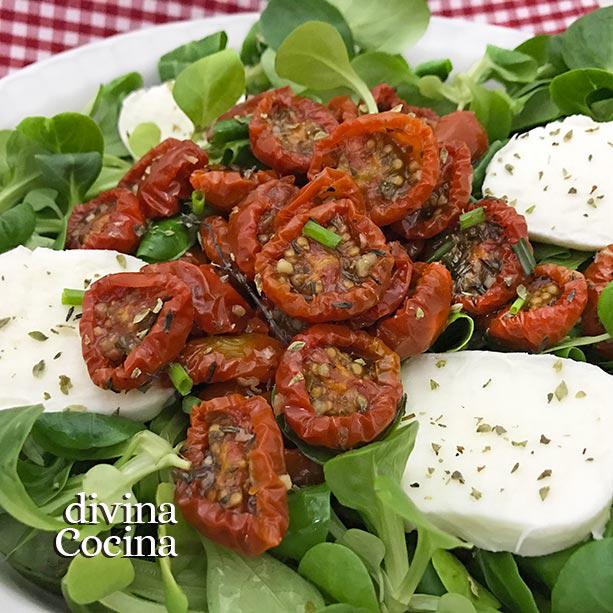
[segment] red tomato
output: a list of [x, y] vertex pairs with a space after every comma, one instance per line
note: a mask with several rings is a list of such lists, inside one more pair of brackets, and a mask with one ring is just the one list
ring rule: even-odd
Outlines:
[[308, 458], [297, 449], [285, 449], [284, 453], [287, 472], [291, 479], [293, 486], [302, 487], [320, 484], [324, 482], [324, 478], [323, 467]]
[[271, 392], [260, 387], [249, 384], [242, 384], [234, 380], [220, 383], [215, 383], [204, 386], [198, 393], [198, 397], [203, 400], [212, 400], [212, 399], [233, 394], [240, 394], [249, 397], [256, 395], [261, 396], [270, 402]]
[[375, 330], [377, 336], [404, 359], [424, 352], [429, 349], [445, 328], [450, 310], [452, 297], [452, 282], [450, 273], [443, 265], [436, 263], [431, 264], [416, 262], [414, 266], [410, 289], [406, 299], [402, 305], [393, 315], [378, 322]]
[[187, 521], [200, 532], [216, 542], [249, 556], [256, 556], [281, 542], [289, 523], [283, 441], [269, 404], [263, 398], [256, 396], [249, 398], [239, 395], [230, 395], [204, 402], [194, 407], [183, 453], [192, 464], [190, 471], [179, 474], [176, 485], [175, 499]]
[[440, 173], [438, 183], [432, 194], [422, 207], [410, 213], [403, 219], [393, 225], [393, 230], [409, 240], [432, 238], [457, 222], [460, 215], [468, 205], [472, 187], [472, 169], [470, 151], [464, 143], [458, 142], [451, 142], [439, 147]]
[[438, 180], [439, 169], [438, 148], [431, 129], [422, 121], [412, 116], [394, 112], [364, 115], [342, 124], [331, 135], [317, 142], [309, 174], [311, 179], [325, 167], [336, 168], [350, 173], [362, 191], [369, 216], [377, 225], [386, 225], [398, 221], [411, 211], [420, 208], [430, 196]]
[[434, 111], [426, 107], [419, 107], [410, 105], [404, 100], [398, 96], [395, 89], [388, 84], [382, 83], [373, 88], [372, 93], [380, 113], [401, 107], [398, 111], [407, 114], [411, 113], [428, 123], [433, 130], [440, 119], [439, 115]]
[[555, 345], [564, 338], [578, 321], [587, 303], [587, 286], [585, 278], [582, 274], [564, 267], [551, 264], [543, 264], [536, 267], [526, 283], [527, 296], [524, 308], [516, 314], [510, 313], [510, 307], [506, 307], [490, 320], [487, 330], [488, 336], [495, 342], [510, 349], [525, 351], [540, 352]]
[[481, 158], [488, 148], [489, 144], [487, 133], [472, 111], [456, 111], [440, 117], [440, 120], [434, 129], [436, 138], [443, 144], [455, 141], [460, 141], [465, 143], [469, 148], [473, 162]]
[[357, 106], [349, 96], [337, 96], [328, 101], [327, 108], [332, 112], [339, 124], [349, 120], [354, 119], [359, 116], [359, 111]]
[[395, 312], [403, 302], [409, 290], [413, 268], [413, 264], [406, 251], [398, 242], [391, 242], [389, 245], [391, 253], [394, 258], [394, 265], [391, 280], [389, 285], [378, 302], [367, 311], [358, 315], [351, 321], [351, 326], [359, 328], [363, 328], [371, 326], [378, 320]]
[[186, 341], [193, 324], [193, 311], [190, 288], [173, 274], [118, 273], [105, 276], [93, 283], [85, 293], [80, 329], [83, 356], [92, 382], [97, 386], [115, 391], [137, 388], [149, 382], [163, 367], [176, 358]]
[[136, 196], [126, 188], [117, 188], [102, 193], [94, 199], [86, 203], [77, 205], [73, 210], [68, 221], [66, 249], [111, 249], [129, 254], [135, 251], [144, 232], [145, 219]]
[[229, 212], [259, 185], [276, 178], [275, 171], [234, 170], [223, 168], [210, 168], [195, 171], [190, 178], [193, 189], [203, 193], [205, 197], [205, 202], [222, 211]]
[[[380, 298], [390, 282], [393, 261], [382, 233], [369, 218], [356, 213], [351, 200], [343, 199], [324, 204], [297, 215], [286, 225], [277, 234], [256, 257], [256, 272], [260, 275], [262, 291], [278, 308], [291, 316], [313, 323], [349, 319], [373, 306]], [[304, 227], [309, 219], [342, 237], [340, 242], [334, 249], [302, 234]]]
[[393, 421], [402, 393], [400, 378], [400, 362], [398, 356], [382, 342], [366, 333], [335, 325], [318, 325], [297, 336], [287, 349], [277, 370], [274, 405], [275, 413], [283, 413], [288, 425], [300, 438], [313, 445], [342, 449], [348, 449], [373, 440]]
[[168, 152], [181, 144], [180, 140], [173, 138], [168, 138], [152, 149], [139, 159], [124, 176], [118, 183], [118, 187], [123, 187], [135, 193], [137, 192], [142, 182], [150, 172], [152, 164]]
[[[597, 312], [598, 301], [601, 293], [613, 279], [613, 244], [598, 252], [593, 262], [585, 271], [585, 277], [587, 281], [588, 295], [588, 299], [586, 308], [582, 318], [582, 325], [583, 333], [589, 336], [601, 335], [605, 332]], [[613, 360], [613, 341], [598, 344], [596, 348], [605, 358]]]
[[307, 98], [295, 96], [289, 87], [273, 91], [262, 98], [253, 114], [249, 127], [251, 147], [256, 158], [282, 174], [306, 174], [312, 159], [313, 151], [316, 141], [331, 133], [338, 124], [332, 113], [324, 106]]
[[192, 340], [185, 345], [178, 360], [185, 368], [195, 384], [208, 384], [235, 380], [244, 385], [256, 385], [269, 382], [274, 376], [283, 348], [278, 341], [266, 335], [253, 333], [233, 336], [211, 336]]
[[515, 297], [516, 289], [525, 276], [521, 265], [512, 247], [522, 239], [528, 240], [528, 232], [525, 219], [503, 201], [489, 198], [468, 205], [467, 211], [483, 207], [486, 218], [485, 222], [463, 230], [458, 226], [449, 233], [441, 236], [432, 248], [449, 241], [452, 247], [441, 259], [451, 273], [454, 283], [454, 301], [462, 304], [466, 312], [475, 315], [483, 315], [493, 312]]
[[203, 219], [200, 225], [199, 233], [199, 237], [203, 252], [209, 260], [211, 262], [221, 266], [224, 264], [224, 260], [231, 261], [231, 247], [228, 240], [228, 223], [223, 217], [217, 216], [208, 216]]
[[253, 280], [254, 274], [255, 257], [272, 237], [274, 233], [274, 220], [277, 213], [297, 194], [298, 190], [293, 184], [295, 178], [288, 176], [278, 180], [270, 181], [256, 188], [243, 202], [240, 207], [231, 214], [228, 225], [228, 240], [238, 268], [249, 278]]

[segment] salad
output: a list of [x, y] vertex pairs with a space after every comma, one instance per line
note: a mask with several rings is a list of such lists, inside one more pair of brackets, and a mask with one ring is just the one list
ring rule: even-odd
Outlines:
[[146, 87], [137, 72], [102, 85], [84, 112], [25, 118], [15, 129], [0, 131], [0, 429], [0, 552], [26, 578], [61, 596], [71, 611], [258, 613], [440, 612], [601, 613], [613, 611], [613, 406], [613, 7], [589, 13], [560, 35], [539, 35], [510, 50], [488, 45], [483, 58], [465, 73], [454, 73], [450, 59], [439, 58], [411, 67], [400, 54], [423, 35], [430, 19], [426, 1], [271, 0], [238, 51], [228, 48], [225, 31], [182, 45], [159, 59], [160, 84]]

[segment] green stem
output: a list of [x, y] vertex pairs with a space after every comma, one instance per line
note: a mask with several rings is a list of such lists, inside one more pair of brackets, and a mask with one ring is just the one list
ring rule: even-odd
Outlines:
[[429, 535], [426, 530], [418, 530], [417, 546], [409, 569], [400, 586], [399, 594], [403, 602], [409, 602], [416, 590], [426, 570], [432, 556], [433, 552]]
[[39, 179], [39, 175], [27, 179], [6, 187], [0, 191], [0, 214], [9, 209], [16, 204], [35, 186]]
[[40, 234], [53, 233], [57, 233], [61, 232], [64, 226], [64, 221], [57, 219], [39, 219], [36, 223], [35, 231]]
[[404, 526], [403, 522], [397, 515], [393, 515], [385, 510], [381, 508], [381, 523], [377, 530], [378, 535], [384, 543], [385, 547], [384, 565], [388, 579], [394, 595], [398, 593], [403, 579], [409, 571], [408, 556]]
[[347, 530], [347, 529], [333, 509], [330, 509], [330, 519], [329, 532], [335, 540], [339, 540]]

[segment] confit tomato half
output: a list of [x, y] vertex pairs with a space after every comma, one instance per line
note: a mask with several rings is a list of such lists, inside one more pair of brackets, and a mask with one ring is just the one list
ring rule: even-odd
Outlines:
[[201, 403], [193, 408], [183, 454], [192, 464], [191, 470], [177, 474], [175, 499], [187, 521], [201, 533], [218, 543], [249, 556], [256, 556], [280, 543], [288, 527], [287, 483], [282, 437], [269, 404], [260, 396], [249, 397], [233, 394]]
[[408, 240], [412, 240], [432, 238], [457, 222], [461, 214], [468, 205], [472, 187], [472, 168], [470, 151], [464, 143], [457, 141], [440, 146], [439, 150], [440, 168], [440, 175], [435, 189], [422, 207], [410, 213], [400, 221], [392, 225], [392, 229]]
[[110, 249], [129, 254], [133, 253], [136, 249], [144, 232], [146, 222], [138, 200], [132, 192], [124, 188], [117, 188], [102, 193], [94, 199], [82, 204], [77, 205], [73, 210], [68, 221], [66, 245], [67, 249]]
[[99, 387], [115, 391], [133, 389], [148, 383], [166, 365], [179, 355], [192, 328], [194, 319], [191, 290], [183, 281], [171, 274], [148, 274], [140, 273], [121, 273], [108, 275], [93, 283], [85, 293], [80, 328], [83, 356], [92, 382]]
[[441, 264], [416, 262], [413, 267], [413, 274], [407, 297], [399, 308], [390, 316], [379, 321], [374, 330], [377, 336], [399, 355], [402, 360], [427, 351], [445, 328], [451, 306], [453, 286], [450, 272]]
[[381, 112], [390, 111], [397, 108], [399, 113], [412, 114], [423, 120], [434, 129], [440, 119], [439, 115], [430, 108], [410, 105], [406, 101], [399, 97], [395, 89], [388, 84], [382, 83], [376, 86], [372, 89], [372, 93], [380, 113]]
[[[356, 212], [351, 201], [346, 198], [329, 202], [297, 215], [279, 231], [256, 257], [256, 269], [263, 292], [278, 308], [291, 316], [312, 323], [349, 319], [373, 306], [381, 297], [390, 283], [393, 260], [381, 230], [367, 217]], [[302, 233], [308, 221], [316, 223], [337, 235], [341, 239], [335, 248], [327, 247], [320, 242]]]
[[331, 133], [339, 125], [332, 112], [322, 105], [312, 100], [294, 95], [288, 86], [271, 92], [262, 98], [254, 111], [249, 126], [251, 148], [256, 158], [282, 174], [306, 174], [312, 159], [315, 143]]
[[349, 120], [354, 119], [359, 116], [359, 111], [358, 107], [349, 96], [344, 96], [342, 95], [334, 97], [328, 101], [327, 106], [328, 108], [333, 114], [339, 124]]
[[358, 331], [342, 326], [326, 324], [314, 326], [296, 337], [284, 354], [277, 371], [274, 404], [275, 412], [283, 414], [289, 427], [302, 439], [310, 444], [338, 449], [347, 449], [372, 441], [393, 421], [402, 395], [399, 357], [381, 341], [362, 331]]
[[462, 304], [465, 311], [474, 315], [485, 315], [499, 309], [515, 296], [517, 286], [523, 281], [525, 275], [519, 260], [512, 247], [522, 239], [528, 240], [528, 232], [525, 219], [502, 200], [488, 198], [468, 205], [467, 211], [483, 208], [485, 221], [463, 230], [459, 225], [436, 240], [431, 248], [435, 249], [446, 243], [448, 250], [440, 259], [451, 273], [454, 284], [454, 302]]
[[496, 343], [510, 349], [525, 351], [540, 352], [547, 348], [555, 345], [564, 338], [578, 321], [587, 303], [587, 284], [584, 276], [579, 272], [571, 270], [565, 267], [552, 264], [543, 264], [536, 267], [525, 283], [525, 304], [519, 312], [512, 313], [509, 306], [499, 312], [488, 324], [487, 335]]
[[418, 118], [397, 112], [386, 112], [373, 115], [365, 115], [343, 123], [330, 135], [317, 143], [309, 173], [311, 179], [325, 167], [336, 168], [349, 173], [362, 191], [367, 212], [373, 221], [380, 226], [398, 221], [411, 211], [420, 208], [430, 196], [438, 180], [439, 170], [438, 147], [430, 127]]
[[[588, 295], [587, 305], [582, 318], [582, 327], [584, 334], [591, 336], [599, 335], [605, 332], [597, 312], [598, 301], [602, 292], [613, 279], [613, 244], [609, 246], [597, 253], [593, 263], [585, 270], [585, 277], [587, 281]], [[596, 348], [603, 357], [613, 360], [613, 341], [608, 341], [603, 343], [599, 343]]]
[[231, 261], [231, 256], [232, 250], [228, 238], [228, 223], [222, 216], [213, 215], [204, 218], [200, 224], [199, 233], [199, 239], [203, 252], [209, 261], [220, 266], [224, 266], [224, 261]]
[[487, 150], [489, 145], [488, 136], [486, 131], [473, 112], [469, 111], [456, 111], [441, 117], [434, 129], [436, 138], [443, 144], [457, 141], [464, 142], [470, 150], [473, 163], [480, 159]]

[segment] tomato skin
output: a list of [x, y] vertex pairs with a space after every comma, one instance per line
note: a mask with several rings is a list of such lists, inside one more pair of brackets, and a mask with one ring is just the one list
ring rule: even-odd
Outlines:
[[203, 400], [211, 400], [216, 398], [233, 394], [239, 394], [243, 396], [250, 397], [255, 395], [262, 396], [266, 401], [270, 403], [271, 396], [271, 392], [256, 386], [242, 385], [236, 380], [219, 383], [215, 383], [204, 386], [198, 393], [198, 397]]
[[[93, 283], [86, 292], [83, 301], [83, 313], [80, 322], [80, 332], [83, 356], [92, 382], [97, 386], [115, 391], [134, 389], [145, 384], [180, 353], [192, 328], [194, 316], [190, 289], [183, 281], [170, 274], [146, 274], [140, 273], [120, 273], [108, 275]], [[120, 363], [115, 363], [105, 355], [102, 347], [108, 334], [95, 334], [105, 321], [96, 311], [102, 305], [109, 305], [114, 301], [124, 302], [133, 293], [142, 295], [149, 307], [159, 298], [165, 301], [149, 331], [125, 356]], [[141, 300], [141, 308], [146, 304]]]
[[199, 169], [192, 173], [190, 180], [193, 188], [203, 193], [207, 204], [211, 205], [217, 209], [228, 213], [236, 206], [250, 193], [260, 185], [278, 177], [274, 171], [242, 171], [220, 168]]
[[[270, 92], [259, 101], [249, 125], [250, 141], [253, 153], [257, 159], [284, 175], [291, 174], [306, 174], [312, 158], [312, 152], [316, 137], [321, 133], [330, 134], [338, 124], [334, 116], [326, 107], [312, 100], [294, 95], [288, 86]], [[302, 130], [291, 142], [287, 135], [287, 130], [293, 131], [297, 127]], [[283, 124], [288, 124], [292, 127], [283, 131]]]
[[208, 160], [206, 153], [191, 140], [184, 140], [168, 149], [151, 163], [149, 174], [144, 175], [138, 189], [138, 197], [142, 208], [147, 218], [155, 219], [169, 217], [178, 214], [180, 207], [180, 201], [190, 198], [192, 189], [189, 179], [192, 173], [206, 164]]
[[[613, 244], [607, 247], [596, 254], [594, 261], [585, 271], [585, 277], [587, 281], [587, 286], [588, 296], [587, 305], [582, 317], [582, 330], [585, 335], [592, 336], [603, 334], [605, 330], [600, 321], [597, 310], [598, 302], [601, 293], [613, 279]], [[613, 360], [613, 341], [609, 341], [599, 344], [595, 347], [603, 357]]]
[[[116, 188], [100, 194], [94, 199], [82, 204], [77, 205], [73, 210], [68, 221], [66, 249], [111, 249], [129, 254], [133, 253], [138, 246], [145, 224], [145, 218], [141, 210], [138, 200], [134, 194], [125, 188]], [[93, 220], [87, 221], [92, 215], [96, 216]]]
[[347, 198], [352, 201], [357, 212], [365, 214], [365, 207], [361, 191], [350, 176], [345, 172], [330, 168], [326, 168], [313, 177], [286, 206], [279, 210], [275, 218], [274, 222], [277, 229], [285, 225], [299, 213], [332, 200]]
[[435, 135], [439, 142], [445, 144], [449, 142], [458, 141], [464, 142], [468, 147], [471, 153], [472, 162], [479, 160], [487, 150], [489, 146], [489, 142], [487, 133], [473, 112], [469, 111], [455, 111], [446, 115], [442, 116], [434, 129]]
[[386, 83], [382, 83], [377, 85], [372, 89], [372, 93], [380, 113], [381, 112], [389, 111], [401, 105], [401, 112], [406, 114], [411, 113], [423, 120], [434, 129], [440, 119], [439, 115], [431, 109], [426, 107], [419, 107], [411, 105], [398, 96], [395, 89]]
[[356, 316], [351, 322], [352, 327], [361, 328], [365, 328], [375, 324], [376, 321], [393, 313], [398, 309], [403, 302], [409, 290], [413, 269], [413, 263], [406, 251], [397, 241], [389, 243], [390, 251], [394, 259], [394, 266], [392, 273], [390, 284], [384, 292], [380, 300], [372, 307], [368, 310]]
[[[348, 449], [373, 440], [393, 421], [402, 394], [399, 357], [381, 341], [364, 332], [337, 325], [321, 324], [312, 327], [305, 332], [295, 337], [294, 342], [301, 342], [305, 345], [293, 351], [290, 346], [283, 356], [276, 375], [275, 412], [282, 412], [289, 426], [300, 438], [313, 445], [339, 449]], [[372, 361], [375, 365], [376, 380], [360, 387], [369, 402], [369, 408], [362, 412], [340, 415], [319, 414], [315, 411], [305, 382], [304, 373], [309, 355], [316, 349], [329, 346], [342, 350]]]
[[[364, 115], [342, 124], [329, 136], [317, 142], [309, 172], [309, 179], [313, 177], [325, 167], [348, 169], [362, 191], [368, 214], [377, 225], [382, 226], [398, 221], [411, 211], [420, 208], [430, 196], [438, 180], [439, 169], [438, 146], [430, 127], [415, 117], [395, 112], [386, 112], [373, 115]], [[397, 159], [403, 163], [397, 172], [386, 159], [381, 138], [386, 141], [385, 147], [394, 145], [398, 149]], [[401, 173], [409, 172], [409, 167], [415, 163], [419, 167], [410, 171], [410, 176], [403, 178]], [[390, 182], [397, 177], [403, 181], [400, 185]], [[379, 145], [375, 139], [380, 139]], [[372, 149], [368, 143], [373, 143]]]
[[297, 194], [298, 190], [294, 185], [294, 178], [290, 176], [281, 179], [267, 182], [251, 192], [238, 209], [231, 214], [228, 224], [228, 240], [238, 268], [249, 278], [253, 280], [255, 273], [255, 258], [272, 235], [274, 231], [274, 219], [277, 214]]
[[298, 449], [286, 449], [284, 450], [286, 468], [289, 475], [294, 486], [303, 487], [320, 484], [324, 482], [324, 475], [322, 466], [309, 459]]
[[203, 219], [200, 225], [199, 234], [199, 238], [202, 249], [209, 261], [220, 266], [224, 265], [224, 259], [230, 262], [232, 250], [228, 240], [228, 223], [223, 217], [213, 215]]
[[[281, 310], [291, 316], [312, 323], [347, 320], [368, 309], [376, 303], [389, 283], [393, 262], [383, 235], [379, 228], [367, 217], [356, 213], [351, 200], [343, 199], [324, 204], [296, 215], [291, 221], [284, 226], [256, 257], [256, 272], [260, 277], [264, 294]], [[339, 289], [340, 273], [331, 265], [318, 271], [321, 282], [327, 284], [319, 294], [310, 296], [308, 301], [303, 294], [294, 291], [287, 280], [280, 279], [277, 273], [277, 264], [295, 240], [301, 238], [303, 227], [310, 219], [324, 226], [336, 216], [340, 216], [348, 226], [351, 235], [363, 237], [364, 244], [368, 246], [370, 252], [380, 251], [381, 255], [373, 266], [371, 274], [358, 285], [349, 289]], [[336, 259], [338, 251], [325, 252]]]
[[138, 160], [135, 163], [119, 182], [117, 187], [122, 187], [128, 189], [134, 193], [136, 193], [141, 184], [150, 171], [152, 164], [172, 149], [180, 145], [181, 141], [174, 138], [168, 138], [153, 148]]
[[278, 428], [269, 404], [259, 396], [247, 398], [239, 395], [230, 395], [203, 402], [194, 407], [183, 453], [192, 464], [193, 473], [205, 467], [204, 463], [209, 447], [209, 428], [218, 420], [223, 419], [255, 436], [254, 445], [243, 459], [247, 460], [250, 483], [249, 489], [254, 492], [255, 506], [253, 511], [223, 507], [217, 500], [210, 500], [202, 493], [203, 479], [193, 478], [188, 472], [185, 478], [177, 479], [175, 499], [187, 521], [204, 535], [222, 545], [249, 556], [261, 555], [266, 550], [279, 544], [288, 528], [289, 516], [286, 487], [281, 477], [286, 474], [282, 436]]
[[275, 339], [264, 334], [252, 333], [232, 336], [209, 336], [189, 341], [182, 350], [178, 360], [186, 369], [195, 384], [218, 383], [241, 379], [257, 385], [272, 380], [283, 350], [282, 345]]
[[536, 267], [526, 284], [529, 289], [532, 282], [540, 278], [551, 280], [559, 288], [560, 294], [551, 305], [525, 309], [514, 315], [510, 313], [509, 307], [504, 308], [488, 323], [487, 334], [494, 342], [510, 349], [523, 351], [540, 352], [547, 348], [555, 345], [564, 338], [580, 318], [587, 302], [587, 286], [585, 278], [582, 274], [564, 267], [551, 264], [543, 264]]
[[[405, 238], [409, 240], [432, 238], [457, 222], [461, 214], [468, 205], [472, 187], [472, 170], [470, 149], [463, 143], [456, 141], [440, 146], [439, 155], [441, 167], [439, 181], [428, 201], [419, 209], [410, 213], [403, 219], [393, 225], [392, 229]], [[440, 198], [445, 198], [446, 203], [440, 204], [436, 201]]]
[[376, 336], [398, 353], [402, 360], [427, 351], [445, 328], [451, 306], [453, 285], [450, 273], [442, 264], [416, 262], [408, 296], [400, 308], [393, 314], [377, 323], [375, 329]]
[[357, 106], [349, 96], [336, 96], [329, 100], [327, 106], [328, 108], [333, 114], [339, 124], [349, 120], [354, 119], [359, 116], [359, 110]]

